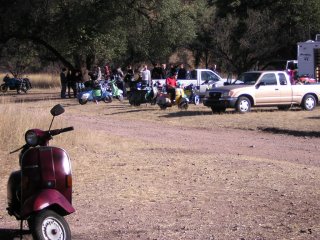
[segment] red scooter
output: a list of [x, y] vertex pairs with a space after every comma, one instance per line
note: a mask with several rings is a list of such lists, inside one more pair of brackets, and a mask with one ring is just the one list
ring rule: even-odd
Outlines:
[[64, 108], [59, 104], [51, 108], [52, 120], [48, 131], [44, 131], [37, 129], [28, 130], [25, 134], [25, 138], [26, 144], [11, 153], [21, 150], [19, 158], [20, 170], [12, 173], [9, 178], [7, 188], [7, 195], [8, 205], [7, 210], [9, 215], [14, 216], [21, 221], [21, 238], [22, 236], [23, 221], [26, 220], [30, 230], [34, 239], [41, 240], [66, 240], [71, 239], [71, 232], [68, 224], [63, 216], [73, 213], [75, 210], [72, 205], [72, 182], [71, 165], [69, 157], [67, 153], [64, 149], [57, 147], [49, 146], [49, 142], [52, 137], [61, 133], [74, 130], [72, 127], [50, 130], [55, 117], [65, 112]]

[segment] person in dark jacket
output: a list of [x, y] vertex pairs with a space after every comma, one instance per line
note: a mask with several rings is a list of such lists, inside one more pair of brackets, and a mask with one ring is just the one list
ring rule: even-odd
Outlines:
[[180, 64], [180, 67], [179, 67], [177, 79], [186, 79], [187, 77], [187, 71], [184, 67], [184, 64]]
[[66, 98], [66, 94], [67, 82], [67, 70], [66, 68], [62, 68], [60, 75], [61, 87], [61, 98]]
[[75, 71], [73, 70], [69, 70], [67, 74], [67, 84], [68, 92], [68, 96], [69, 98], [73, 97], [71, 95], [71, 88], [73, 92], [73, 96], [76, 98], [77, 97], [76, 82]]

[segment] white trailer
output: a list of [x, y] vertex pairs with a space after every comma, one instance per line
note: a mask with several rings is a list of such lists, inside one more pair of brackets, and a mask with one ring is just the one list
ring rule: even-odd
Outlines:
[[320, 82], [320, 34], [317, 34], [316, 39], [315, 41], [311, 40], [305, 41], [307, 42], [298, 42], [297, 47], [298, 71], [299, 76], [303, 75], [307, 75], [317, 80], [317, 82]]

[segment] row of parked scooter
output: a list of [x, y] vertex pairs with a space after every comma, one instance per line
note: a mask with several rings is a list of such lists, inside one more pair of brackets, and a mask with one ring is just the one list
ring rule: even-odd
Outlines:
[[83, 105], [90, 101], [98, 102], [101, 101], [108, 103], [112, 102], [114, 98], [120, 100], [118, 101], [123, 101], [124, 97], [123, 94], [123, 90], [122, 90], [117, 86], [115, 78], [114, 80], [108, 80], [110, 81], [103, 80], [97, 81], [93, 81], [92, 84], [87, 85], [83, 88], [79, 92], [77, 97], [80, 104]]
[[[182, 109], [187, 109], [190, 103], [197, 105], [200, 103], [200, 97], [196, 92], [196, 87], [192, 84], [187, 86], [183, 86], [178, 82], [175, 90], [175, 94], [173, 95], [167, 92], [166, 85], [161, 85], [158, 81], [152, 86], [145, 86], [140, 82], [136, 82], [131, 84], [129, 89], [126, 92], [126, 96], [128, 100], [130, 105], [137, 106], [145, 103], [149, 103], [153, 105], [157, 104], [162, 110], [175, 105]], [[117, 85], [117, 80], [99, 80], [101, 81], [96, 81], [96, 83], [81, 90], [78, 95], [78, 100], [81, 105], [85, 104], [90, 101], [97, 102], [102, 101], [108, 103], [112, 102], [113, 99], [117, 99], [122, 102], [124, 98], [123, 91]]]

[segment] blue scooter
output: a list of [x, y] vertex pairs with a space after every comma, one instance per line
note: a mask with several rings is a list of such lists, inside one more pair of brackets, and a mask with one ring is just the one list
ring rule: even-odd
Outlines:
[[102, 83], [100, 82], [98, 86], [92, 89], [88, 89], [83, 91], [79, 93], [77, 97], [80, 104], [83, 105], [87, 103], [89, 101], [94, 101], [96, 102], [101, 101], [105, 101], [103, 102], [108, 103], [112, 102], [112, 93], [108, 91], [106, 86]]
[[192, 85], [194, 84], [190, 84], [184, 87], [184, 91], [190, 102], [191, 103], [196, 104], [194, 105], [199, 105], [200, 101], [200, 97], [197, 93], [196, 95], [196, 86]]

